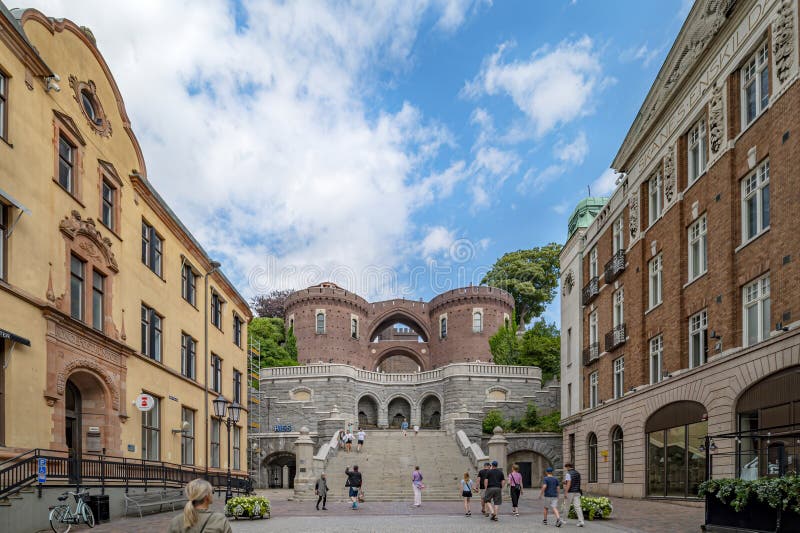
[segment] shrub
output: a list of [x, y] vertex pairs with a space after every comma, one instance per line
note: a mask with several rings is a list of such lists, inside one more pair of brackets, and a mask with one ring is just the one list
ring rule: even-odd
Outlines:
[[785, 510], [789, 509], [794, 512], [800, 514], [800, 476], [792, 473], [783, 477], [773, 478], [761, 478], [754, 480], [732, 479], [714, 479], [705, 481], [700, 484], [698, 491], [698, 496], [714, 495], [721, 501], [731, 506], [737, 512], [742, 511], [752, 498], [773, 508]]
[[[581, 496], [581, 506], [585, 519], [591, 520], [600, 519], [608, 519], [613, 511], [614, 510], [608, 497], [585, 497]], [[576, 519], [577, 515], [575, 512], [574, 506], [571, 505], [569, 509], [568, 516], [571, 519]]]
[[270, 504], [269, 500], [261, 496], [243, 496], [231, 498], [227, 503], [225, 509], [226, 515], [235, 517], [260, 518], [270, 514]]
[[491, 434], [495, 427], [499, 426], [505, 429], [507, 426], [507, 422], [504, 418], [501, 412], [497, 410], [490, 410], [485, 416], [482, 424], [484, 433]]

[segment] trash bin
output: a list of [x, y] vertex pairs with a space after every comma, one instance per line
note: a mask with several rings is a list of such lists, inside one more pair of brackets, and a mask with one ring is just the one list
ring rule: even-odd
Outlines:
[[88, 505], [92, 511], [96, 522], [106, 521], [110, 521], [109, 499], [109, 495], [90, 495]]

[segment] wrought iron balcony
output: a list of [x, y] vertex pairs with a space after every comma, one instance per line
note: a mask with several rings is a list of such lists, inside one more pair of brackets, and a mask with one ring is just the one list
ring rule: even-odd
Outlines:
[[625, 270], [625, 251], [621, 249], [616, 252], [609, 261], [605, 264], [604, 271], [605, 283], [611, 283]]
[[596, 276], [591, 278], [587, 284], [583, 287], [582, 292], [582, 304], [586, 305], [596, 298], [599, 293], [599, 278]]
[[605, 336], [605, 351], [610, 351], [623, 344], [626, 342], [626, 327], [624, 323], [612, 328]]
[[599, 350], [599, 342], [594, 342], [596, 343], [591, 343], [588, 347], [583, 350], [583, 359], [584, 367], [588, 365], [599, 358], [600, 351]]

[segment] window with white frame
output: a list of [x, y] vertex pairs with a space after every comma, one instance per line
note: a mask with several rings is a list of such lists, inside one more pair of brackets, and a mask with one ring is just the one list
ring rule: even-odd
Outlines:
[[764, 42], [749, 59], [742, 68], [740, 73], [741, 81], [742, 116], [742, 129], [746, 128], [759, 114], [765, 110], [769, 103], [769, 50], [768, 43]]
[[598, 252], [596, 246], [591, 249], [589, 256], [589, 278], [591, 279], [598, 276]]
[[316, 314], [316, 334], [324, 334], [326, 330], [326, 319], [324, 311], [318, 310]]
[[760, 165], [752, 174], [742, 180], [742, 242], [746, 242], [754, 238], [766, 230], [770, 224], [770, 202], [769, 179], [769, 159]]
[[768, 338], [770, 330], [770, 277], [766, 275], [744, 286], [743, 291], [743, 318], [744, 346], [750, 346]]
[[648, 182], [648, 203], [649, 225], [651, 225], [661, 216], [663, 208], [663, 184], [661, 174], [659, 170]]
[[614, 398], [617, 399], [622, 397], [624, 393], [624, 357], [620, 357], [614, 360], [613, 369], [614, 376], [613, 383], [613, 388]]
[[691, 184], [699, 178], [707, 169], [707, 140], [705, 119], [702, 119], [693, 126], [688, 135], [688, 183]]
[[619, 250], [624, 250], [624, 224], [623, 216], [621, 216], [613, 223], [613, 229], [612, 250], [615, 255]]
[[658, 305], [662, 302], [662, 254], [659, 254], [649, 262], [649, 308], [652, 308]]
[[590, 374], [589, 381], [589, 407], [592, 408], [596, 407], [598, 404], [598, 372], [596, 371]]
[[473, 310], [473, 322], [472, 327], [473, 333], [478, 333], [482, 332], [483, 328], [483, 314], [481, 310]]
[[598, 320], [597, 311], [595, 311], [590, 314], [589, 319], [589, 340], [590, 346], [598, 342]]
[[614, 293], [613, 316], [613, 323], [614, 327], [621, 326], [624, 322], [624, 288], [621, 288]]
[[649, 340], [649, 344], [650, 380], [651, 384], [660, 382], [662, 378], [663, 348], [663, 338], [661, 334]]
[[699, 366], [706, 362], [707, 348], [707, 310], [704, 310], [690, 317], [689, 322], [689, 359], [690, 369]]
[[690, 282], [707, 271], [707, 216], [704, 214], [688, 228], [688, 276]]
[[351, 338], [354, 339], [358, 339], [358, 318], [353, 316], [351, 318]]
[[440, 315], [440, 338], [443, 339], [447, 337], [447, 317], [446, 315], [442, 315], [441, 317]]

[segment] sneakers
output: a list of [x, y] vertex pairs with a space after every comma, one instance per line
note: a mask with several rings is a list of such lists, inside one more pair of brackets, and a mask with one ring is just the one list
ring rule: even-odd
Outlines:
[[577, 527], [584, 527], [584, 523], [583, 522], [579, 522], [577, 525]]
[[558, 519], [555, 525], [557, 527], [561, 527], [563, 525], [563, 521], [560, 519]]
[[353, 501], [351, 509], [356, 510], [357, 508], [357, 504], [358, 503], [354, 502]]
[[498, 518], [496, 514], [492, 514], [491, 516], [491, 520], [494, 521], [498, 521]]
[[544, 524], [542, 525], [546, 525], [544, 526], [548, 525], [548, 523], [547, 519], [543, 519], [542, 523]]

